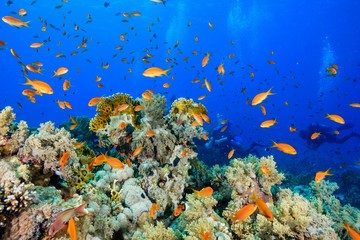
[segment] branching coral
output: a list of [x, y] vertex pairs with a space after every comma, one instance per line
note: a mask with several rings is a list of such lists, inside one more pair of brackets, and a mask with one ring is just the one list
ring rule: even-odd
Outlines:
[[166, 99], [165, 97], [160, 95], [161, 94], [156, 94], [151, 97], [152, 101], [147, 100], [143, 98], [141, 100], [140, 98], [140, 103], [143, 108], [141, 111], [142, 120], [141, 118], [142, 125], [146, 125], [154, 129], [161, 127], [165, 124], [164, 117], [166, 110]]
[[75, 181], [69, 181], [68, 184], [69, 186], [74, 188], [76, 192], [80, 193], [79, 192], [85, 187], [85, 185], [89, 183], [94, 176], [94, 174], [90, 172], [87, 172], [87, 168], [86, 166], [82, 166], [82, 168], [78, 170], [74, 169], [76, 168], [71, 167], [73, 171], [76, 175], [77, 176], [77, 180]]
[[0, 137], [4, 135], [6, 135], [9, 130], [9, 127], [16, 116], [13, 112], [13, 108], [12, 108], [8, 106], [0, 112]]
[[16, 153], [20, 147], [22, 147], [25, 143], [26, 139], [28, 136], [29, 132], [27, 123], [24, 121], [20, 121], [19, 125], [18, 123], [17, 126], [17, 127], [14, 133], [11, 134], [11, 138], [9, 139], [8, 144], [9, 145], [11, 146], [9, 150], [11, 154], [12, 153]]
[[158, 221], [156, 226], [147, 222], [145, 222], [144, 227], [145, 232], [141, 234], [140, 232], [135, 233], [133, 237], [130, 239], [135, 240], [140, 240], [144, 239], [149, 240], [176, 240], [175, 234], [172, 228], [165, 228], [165, 224], [160, 221]]
[[130, 116], [132, 121], [132, 125], [136, 128], [140, 127], [137, 122], [138, 114], [134, 110], [135, 107], [139, 105], [138, 101], [134, 100], [131, 96], [127, 94], [118, 93], [108, 97], [103, 97], [97, 106], [96, 110], [98, 113], [95, 118], [90, 121], [90, 130], [94, 132], [100, 129], [105, 128], [108, 123], [110, 118], [113, 114], [115, 109], [123, 104], [128, 104], [129, 106], [124, 110], [117, 114], [126, 114]]
[[[75, 169], [79, 169], [80, 166], [78, 162], [77, 155], [74, 148], [72, 144], [75, 140], [71, 138], [70, 133], [63, 128], [59, 129], [55, 129], [54, 124], [50, 122], [46, 122], [48, 123], [41, 124], [37, 134], [35, 133], [31, 135], [25, 142], [25, 145], [19, 149], [18, 156], [23, 162], [27, 162], [27, 159], [31, 159], [33, 164], [36, 164], [44, 167], [43, 171], [45, 174], [51, 171], [55, 172], [59, 176], [64, 178], [68, 181], [72, 180], [75, 181], [74, 174], [69, 165], [72, 165]], [[66, 164], [64, 168], [61, 168], [59, 161], [64, 152], [70, 152], [71, 154], [68, 164]]]
[[172, 103], [170, 113], [171, 115], [175, 116], [184, 112], [185, 113], [189, 121], [190, 120], [194, 117], [192, 117], [192, 113], [198, 114], [199, 115], [203, 114], [207, 114], [207, 110], [203, 104], [194, 102], [193, 99], [191, 99], [179, 98]]

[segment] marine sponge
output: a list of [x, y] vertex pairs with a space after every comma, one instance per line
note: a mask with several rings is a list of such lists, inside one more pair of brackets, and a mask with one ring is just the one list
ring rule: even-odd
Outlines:
[[136, 128], [141, 127], [137, 123], [138, 114], [134, 110], [135, 107], [139, 105], [139, 101], [133, 99], [129, 94], [118, 93], [108, 97], [103, 97], [97, 106], [96, 110], [98, 113], [90, 122], [90, 130], [94, 132], [100, 129], [105, 128], [107, 124], [115, 109], [123, 104], [128, 104], [129, 106], [123, 111], [117, 114], [126, 114], [132, 116], [132, 125]]
[[166, 111], [166, 100], [165, 96], [161, 96], [160, 94], [156, 94], [151, 97], [152, 101], [147, 100], [143, 98], [141, 100], [140, 98], [140, 103], [143, 108], [141, 111], [142, 120], [141, 118], [142, 125], [146, 124], [151, 126], [152, 130], [156, 128], [161, 127], [165, 124], [164, 115]]
[[156, 226], [147, 222], [146, 221], [143, 227], [144, 227], [145, 231], [143, 234], [139, 233], [140, 232], [134, 234], [134, 236], [130, 239], [135, 240], [140, 240], [144, 239], [149, 240], [176, 240], [175, 234], [172, 228], [165, 228], [164, 222], [158, 221]]

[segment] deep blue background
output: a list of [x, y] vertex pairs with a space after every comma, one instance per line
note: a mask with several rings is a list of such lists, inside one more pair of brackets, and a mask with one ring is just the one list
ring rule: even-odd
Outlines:
[[[359, 159], [359, 139], [353, 138], [343, 144], [323, 144], [318, 150], [309, 150], [298, 134], [288, 132], [291, 123], [300, 130], [315, 122], [336, 128], [341, 125], [324, 118], [327, 113], [338, 114], [355, 127], [340, 132], [340, 137], [359, 131], [360, 109], [348, 107], [349, 103], [360, 102], [359, 90], [360, 22], [357, 16], [360, 9], [360, 1], [209, 1], [169, 0], [165, 6], [143, 0], [111, 1], [109, 7], [105, 8], [102, 1], [95, 0], [83, 1], [68, 0], [69, 2], [37, 0], [31, 7], [30, 1], [15, 1], [9, 8], [2, 0], [0, 8], [0, 16], [13, 15], [9, 12], [25, 8], [29, 13], [22, 18], [32, 27], [18, 29], [0, 21], [0, 39], [7, 42], [7, 47], [0, 52], [0, 78], [1, 84], [0, 107], [13, 106], [18, 120], [25, 120], [33, 127], [38, 127], [40, 123], [51, 120], [58, 124], [68, 120], [68, 115], [77, 116], [85, 115], [92, 118], [96, 114], [95, 107], [89, 108], [86, 103], [93, 97], [123, 92], [138, 98], [147, 88], [165, 94], [168, 100], [174, 97], [191, 97], [195, 99], [204, 94], [208, 95], [202, 102], [210, 112], [210, 118], [215, 119], [216, 114], [220, 114], [231, 122], [234, 135], [241, 135], [245, 147], [256, 141], [271, 146], [270, 139], [291, 144], [297, 149], [298, 155], [291, 156], [273, 149], [268, 152], [258, 150], [264, 155], [273, 154], [281, 167], [296, 172], [314, 172], [332, 167], [334, 172], [341, 171], [338, 166], [343, 162], [347, 162], [346, 168], [357, 170], [359, 166], [353, 164]], [[37, 96], [35, 105], [20, 93], [27, 87], [19, 84], [25, 82], [16, 59], [11, 55], [10, 48], [15, 49], [24, 65], [38, 60], [44, 64], [44, 75], [30, 73], [30, 77], [48, 82], [54, 89], [54, 95]], [[267, 91], [271, 86], [276, 95], [270, 96], [264, 104], [268, 114], [263, 116], [259, 107], [246, 105], [246, 101], [260, 92]], [[168, 77], [150, 78], [142, 77], [142, 72], [151, 65], [165, 69], [173, 65]], [[62, 89], [63, 80], [49, 77], [59, 67], [69, 67], [66, 79], [71, 78], [72, 87], [66, 93]], [[80, 44], [83, 36], [89, 39], [86, 53], [70, 56], [70, 52], [77, 51], [76, 46]], [[212, 84], [213, 90], [210, 94], [200, 83], [191, 83], [192, 79], [206, 77]], [[340, 68], [336, 77], [327, 77], [325, 71], [330, 62], [337, 64]], [[276, 117], [279, 123], [268, 129], [259, 128], [260, 122]], [[73, 110], [63, 110], [55, 103], [56, 99], [69, 101], [73, 106]], [[36, 52], [28, 46], [34, 42], [41, 42], [49, 37], [52, 39]], [[143, 16], [127, 18], [114, 14], [139, 10]], [[226, 73], [224, 77], [218, 76], [214, 69], [223, 61]], [[150, 64], [142, 63], [146, 47], [153, 56]], [[208, 65], [202, 69], [201, 62], [207, 51], [212, 53]], [[42, 33], [39, 16], [48, 22], [47, 31]], [[99, 89], [95, 80], [97, 75], [101, 76], [105, 88]], [[220, 156], [218, 162], [227, 163], [227, 152]], [[164, 62], [166, 58], [175, 58], [178, 64]], [[126, 33], [127, 44], [118, 38], [122, 33]], [[54, 58], [58, 52], [63, 52], [67, 58]], [[161, 86], [168, 81], [172, 86], [167, 90]], [[109, 62], [109, 69], [100, 68], [102, 63]], [[92, 17], [92, 23], [86, 24], [88, 12]], [[87, 32], [74, 29], [74, 22]], [[122, 57], [129, 62], [134, 58], [134, 64], [121, 62]], [[207, 25], [210, 20], [214, 24], [214, 31]], [[114, 49], [119, 45], [124, 46], [122, 51]], [[59, 27], [60, 31], [51, 28], [49, 24]], [[275, 60], [275, 65], [268, 64], [267, 60]], [[191, 55], [191, 51], [198, 51], [198, 56]], [[233, 52], [236, 56], [231, 59], [227, 58]], [[253, 80], [249, 75], [251, 71], [255, 73]], [[56, 10], [55, 6], [63, 4], [62, 8]], [[242, 88], [246, 88], [245, 95], [240, 92]], [[228, 75], [230, 71], [235, 71], [234, 76]], [[178, 39], [178, 49], [173, 48]], [[188, 62], [183, 62], [184, 57], [189, 57]], [[17, 102], [21, 103], [23, 110], [17, 106]], [[199, 42], [193, 41], [197, 35]], [[252, 65], [255, 69], [250, 69], [247, 65]], [[80, 73], [75, 72], [79, 65]], [[127, 73], [130, 67], [133, 73]], [[171, 54], [166, 54], [169, 47]], [[218, 84], [224, 80], [224, 85]], [[38, 39], [32, 37], [38, 35]]]

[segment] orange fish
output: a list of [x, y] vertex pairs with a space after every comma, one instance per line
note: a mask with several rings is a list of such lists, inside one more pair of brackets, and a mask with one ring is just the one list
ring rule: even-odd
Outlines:
[[36, 99], [33, 97], [31, 96], [27, 98], [33, 103], [36, 103]]
[[271, 140], [273, 142], [273, 146], [270, 147], [277, 147], [277, 149], [285, 153], [294, 155], [298, 153], [296, 151], [291, 145], [284, 143], [277, 143]]
[[261, 123], [260, 127], [264, 128], [268, 128], [272, 126], [276, 123], [278, 123], [276, 119], [276, 118], [273, 120], [268, 120]]
[[201, 116], [206, 123], [210, 124], [210, 118], [205, 114], [201, 114]]
[[29, 46], [32, 48], [38, 48], [44, 45], [44, 43], [33, 43]]
[[234, 54], [230, 54], [229, 57], [230, 60], [232, 58], [236, 55]]
[[10, 49], [11, 54], [15, 57], [20, 60], [20, 56], [18, 56], [14, 49]]
[[170, 84], [168, 83], [164, 83], [163, 86], [165, 88], [169, 88], [170, 86]]
[[210, 22], [208, 23], [210, 27], [214, 30], [214, 27], [212, 23]]
[[196, 122], [201, 126], [203, 126], [203, 120], [201, 116], [197, 114], [193, 113], [192, 114]]
[[61, 158], [59, 162], [62, 168], [64, 168], [64, 167], [68, 161], [69, 158], [71, 154], [70, 152], [65, 152]]
[[236, 221], [238, 221], [240, 222], [244, 220], [248, 217], [252, 215], [255, 211], [257, 209], [257, 205], [255, 204], [248, 204], [239, 210], [233, 217], [229, 217], [231, 220], [232, 218], [232, 225], [234, 225]]
[[343, 225], [340, 226], [344, 227], [347, 231], [348, 229], [348, 233], [349, 235], [352, 239], [353, 240], [360, 240], [360, 234], [350, 227], [346, 221], [345, 226]]
[[296, 132], [297, 130], [297, 128], [294, 128], [290, 126], [289, 128], [290, 132]]
[[316, 173], [315, 180], [316, 183], [320, 183], [325, 177], [325, 176], [329, 175], [327, 176], [331, 176], [334, 175], [329, 173], [329, 172], [331, 168], [330, 168], [325, 172], [320, 171]]
[[337, 74], [337, 70], [335, 68], [331, 67], [332, 68], [326, 68], [326, 72], [328, 72], [333, 75], [336, 75]]
[[254, 196], [253, 198], [249, 198], [249, 200], [255, 201], [257, 206], [258, 207], [261, 214], [268, 219], [268, 220], [273, 221], [273, 216], [269, 208], [263, 200], [257, 197], [255, 192], [253, 189]]
[[65, 80], [63, 84], [63, 90], [65, 91], [69, 90], [69, 87], [73, 85], [70, 84], [70, 80]]
[[30, 96], [32, 97], [36, 95], [34, 94], [41, 94], [38, 92], [33, 91], [35, 90], [30, 89], [26, 89], [22, 91], [22, 94], [25, 96], [31, 97]]
[[222, 63], [218, 66], [218, 70], [217, 68], [219, 75], [221, 72], [222, 76], [223, 76], [225, 72], [223, 65], [223, 63]]
[[27, 11], [24, 9], [19, 9], [18, 14], [20, 17], [21, 17], [27, 14]]
[[229, 120], [225, 119], [221, 121], [220, 124], [224, 124]]
[[65, 227], [70, 218], [71, 218], [75, 216], [75, 214], [79, 213], [84, 214], [88, 214], [88, 212], [85, 208], [87, 204], [88, 203], [85, 203], [75, 208], [71, 208], [63, 211], [58, 214], [57, 215], [55, 220], [50, 229], [48, 233], [49, 236], [53, 236], [59, 231]]
[[132, 137], [129, 137], [126, 142], [129, 143], [132, 139]]
[[58, 103], [59, 107], [63, 109], [67, 108], [66, 107], [64, 102], [57, 100], [56, 103]]
[[89, 101], [88, 106], [95, 106], [101, 101], [102, 97], [95, 97], [93, 98]]
[[93, 160], [89, 165], [87, 169], [87, 173], [88, 172], [95, 166], [97, 166], [102, 165], [106, 158], [106, 155], [102, 154], [100, 155], [93, 159]]
[[167, 73], [171, 68], [170, 68], [166, 70], [161, 69], [156, 67], [152, 67], [147, 69], [143, 72], [143, 76], [150, 77], [162, 77], [160, 76], [164, 75], [168, 76]]
[[339, 69], [339, 67], [335, 64], [328, 64], [331, 66], [335, 69]]
[[77, 236], [75, 224], [73, 217], [71, 217], [68, 224], [68, 228], [67, 231], [70, 236], [71, 240], [76, 240], [77, 238]]
[[128, 108], [129, 105], [127, 104], [123, 104], [121, 105], [115, 109], [113, 115], [116, 115], [116, 113], [120, 112]]
[[353, 104], [349, 104], [349, 106], [354, 107], [360, 108], [358, 107], [360, 107], [360, 103], [351, 103]]
[[202, 67], [205, 67], [207, 64], [208, 63], [210, 54], [208, 52], [207, 55], [203, 58], [202, 63]]
[[229, 159], [233, 156], [235, 149], [232, 149], [228, 154], [228, 159]]
[[2, 19], [3, 21], [11, 26], [22, 27], [24, 26], [29, 27], [28, 25], [29, 21], [27, 22], [25, 22], [17, 18], [10, 16], [6, 16], [2, 17]]
[[113, 157], [107, 157], [105, 154], [105, 158], [103, 162], [103, 163], [107, 163], [108, 164], [114, 168], [117, 169], [124, 169], [125, 167], [123, 163], [118, 159]]
[[127, 124], [125, 122], [121, 122], [119, 125], [119, 129], [122, 130], [126, 128]]
[[150, 210], [150, 215], [152, 219], [155, 215], [156, 213], [156, 210], [160, 210], [161, 208], [160, 209], [159, 204], [161, 203], [161, 199], [157, 204], [152, 204], [152, 206]]
[[151, 137], [155, 135], [156, 135], [156, 133], [152, 131], [147, 131], [145, 135], [149, 137]]
[[316, 132], [311, 135], [311, 140], [314, 140], [318, 138], [321, 134], [320, 132]]
[[55, 70], [54, 73], [52, 77], [57, 76], [59, 76], [67, 73], [68, 71], [68, 69], [64, 67], [60, 67], [62, 68], [58, 68], [56, 72]]
[[69, 130], [71, 130], [75, 129], [78, 125], [76, 124], [74, 124], [70, 126]]
[[200, 228], [200, 235], [204, 238], [201, 240], [211, 240], [210, 236], [212, 231], [212, 230], [209, 231], [204, 233], [202, 226]]
[[198, 96], [198, 100], [202, 100], [208, 95], [204, 95], [199, 97]]
[[144, 107], [139, 105], [135, 107], [134, 110], [135, 111], [139, 111], [143, 109], [143, 108]]
[[140, 154], [140, 153], [144, 147], [142, 146], [140, 147], [139, 147], [134, 151], [132, 155], [135, 157], [136, 156], [139, 154]]
[[185, 206], [183, 205], [178, 205], [175, 211], [174, 212], [174, 216], [179, 216], [183, 209], [185, 209]]
[[32, 65], [28, 64], [27, 66], [26, 64], [26, 68], [30, 71], [35, 73], [39, 73], [42, 74], [42, 70], [44, 69], [39, 68], [41, 67], [37, 68]]
[[149, 92], [144, 92], [142, 95], [143, 98], [147, 100], [152, 101], [151, 96]]
[[205, 81], [205, 85], [208, 91], [211, 92], [212, 88], [210, 83], [208, 82], [206, 78], [203, 80]]
[[199, 123], [195, 121], [191, 124], [191, 127], [195, 127], [199, 125]]
[[6, 47], [7, 42], [5, 42], [1, 40], [0, 41], [0, 47]]
[[252, 72], [251, 72], [248, 74], [252, 77], [254, 77], [254, 73]]
[[337, 130], [335, 130], [332, 132], [336, 135], [339, 135], [341, 133]]
[[223, 132], [227, 129], [228, 125], [224, 126], [220, 131], [221, 132]]
[[195, 193], [194, 197], [200, 196], [203, 197], [208, 197], [212, 195], [213, 191], [214, 190], [210, 187], [206, 187], [200, 191], [198, 191], [194, 189], [192, 189]]
[[266, 115], [266, 111], [265, 107], [260, 104], [260, 105], [263, 115]]
[[262, 172], [267, 175], [269, 175], [270, 172], [269, 171], [265, 165], [260, 168], [261, 172]]
[[344, 119], [340, 116], [335, 114], [328, 114], [326, 113], [327, 116], [324, 118], [328, 118], [331, 119], [331, 120], [341, 124], [345, 124], [345, 123]]
[[97, 82], [101, 81], [102, 78], [98, 76], [96, 76], [96, 78], [95, 82]]
[[253, 99], [251, 103], [251, 105], [255, 105], [259, 104], [265, 100], [269, 95], [274, 95], [274, 93], [271, 93], [271, 89], [273, 88], [270, 88], [267, 92], [263, 92], [256, 95]]
[[271, 64], [275, 64], [275, 61], [271, 60], [268, 60], [268, 63]]
[[32, 81], [28, 78], [24, 76], [26, 78], [27, 82], [22, 85], [30, 85], [36, 90], [41, 93], [48, 94], [53, 94], [53, 90], [52, 89], [47, 83], [37, 80], [36, 79]]

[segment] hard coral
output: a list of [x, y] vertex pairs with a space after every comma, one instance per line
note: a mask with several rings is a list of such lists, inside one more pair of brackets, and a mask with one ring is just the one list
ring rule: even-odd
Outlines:
[[12, 108], [9, 106], [5, 107], [0, 113], [0, 136], [2, 135], [6, 135], [9, 130], [9, 127], [16, 116], [13, 112], [13, 108]]
[[132, 125], [136, 128], [141, 127], [137, 123], [138, 114], [134, 110], [135, 107], [139, 105], [139, 101], [133, 99], [129, 94], [118, 93], [111, 96], [103, 98], [101, 100], [97, 107], [98, 114], [90, 122], [90, 130], [94, 132], [100, 129], [105, 128], [110, 118], [113, 114], [115, 109], [123, 104], [128, 104], [129, 106], [124, 110], [116, 114], [126, 114], [132, 117]]
[[192, 113], [199, 114], [207, 114], [207, 110], [203, 104], [194, 102], [193, 99], [191, 99], [179, 98], [172, 103], [170, 113], [171, 115], [176, 116], [176, 114], [180, 114], [179, 115], [184, 112], [185, 113], [189, 121], [190, 120], [194, 117], [192, 117]]

